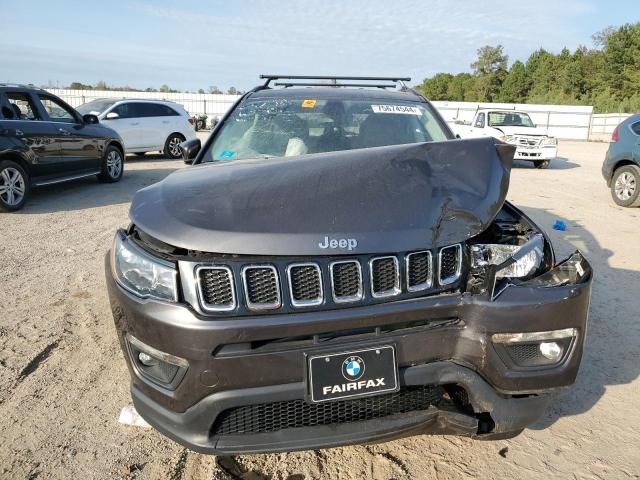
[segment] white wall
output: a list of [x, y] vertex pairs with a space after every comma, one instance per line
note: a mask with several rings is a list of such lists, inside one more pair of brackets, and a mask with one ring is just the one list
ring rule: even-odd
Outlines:
[[590, 121], [594, 107], [588, 106], [518, 104], [486, 103], [459, 102], [433, 101], [433, 103], [447, 121], [451, 122], [454, 118], [471, 121], [478, 108], [491, 108], [514, 109], [528, 113], [536, 125], [547, 130], [549, 134], [561, 139], [568, 139], [587, 140], [589, 136]]
[[593, 140], [609, 141], [615, 127], [627, 118], [631, 116], [631, 114], [621, 113], [612, 113], [610, 114], [594, 114], [591, 116], [590, 139]]
[[98, 98], [123, 98], [146, 99], [158, 99], [172, 101], [183, 105], [186, 110], [192, 115], [205, 113], [210, 116], [221, 116], [227, 111], [240, 96], [238, 95], [216, 94], [176, 93], [124, 91], [96, 90], [46, 89], [50, 92], [60, 97], [72, 106], [76, 107], [82, 104]]

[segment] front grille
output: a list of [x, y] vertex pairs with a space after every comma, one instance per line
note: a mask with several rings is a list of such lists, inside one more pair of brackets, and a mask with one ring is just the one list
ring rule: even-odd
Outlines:
[[378, 257], [371, 260], [370, 265], [371, 290], [372, 296], [377, 298], [396, 295], [400, 292], [400, 284], [399, 267], [397, 258], [392, 256]]
[[350, 302], [360, 300], [363, 296], [361, 267], [359, 261], [341, 261], [333, 262], [330, 266], [334, 301], [339, 302]]
[[430, 288], [432, 284], [433, 269], [432, 264], [432, 257], [430, 251], [409, 253], [406, 258], [406, 266], [407, 270], [406, 274], [407, 280], [407, 289], [412, 292], [424, 290]]
[[215, 421], [212, 432], [214, 435], [247, 434], [274, 432], [286, 429], [348, 423], [386, 417], [391, 415], [426, 410], [430, 405], [439, 405], [444, 392], [442, 386], [407, 386], [395, 393], [348, 400], [344, 400], [310, 404], [302, 400], [294, 400], [243, 406], [223, 411]]
[[[381, 256], [362, 255], [330, 257], [320, 256], [307, 259], [299, 257], [278, 257], [259, 259], [236, 256], [212, 260], [212, 264], [205, 264], [201, 261], [180, 263], [180, 268], [185, 300], [195, 307], [200, 313], [246, 315], [269, 314], [276, 310], [286, 313], [301, 309], [342, 308], [400, 299], [408, 299], [452, 290], [460, 284], [463, 256], [462, 244], [458, 244], [434, 250], [426, 250]], [[188, 275], [186, 268], [193, 268], [194, 275]]]
[[310, 264], [293, 264], [288, 267], [288, 278], [291, 295], [292, 304], [297, 307], [318, 305], [323, 302], [323, 293], [320, 267], [316, 264], [308, 263]]
[[202, 267], [198, 268], [196, 275], [198, 279], [199, 289], [201, 300], [204, 308], [209, 311], [224, 311], [233, 310], [236, 305], [233, 283], [233, 277], [232, 272], [228, 267], [220, 266], [214, 266], [212, 267]]
[[440, 249], [439, 256], [439, 283], [442, 285], [447, 285], [456, 281], [460, 277], [461, 269], [462, 251], [460, 243], [455, 245], [449, 246]]
[[281, 303], [280, 292], [277, 269], [269, 264], [264, 266], [252, 266], [244, 267], [242, 271], [246, 299], [248, 308], [256, 310], [265, 309], [272, 309], [280, 307]]

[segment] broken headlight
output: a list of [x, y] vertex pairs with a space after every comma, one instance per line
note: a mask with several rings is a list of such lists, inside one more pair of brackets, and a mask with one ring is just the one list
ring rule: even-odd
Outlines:
[[478, 268], [485, 267], [489, 265], [495, 265], [496, 269], [495, 278], [502, 278], [508, 277], [513, 278], [520, 278], [528, 276], [538, 269], [542, 262], [544, 255], [544, 241], [541, 235], [535, 235], [529, 241], [522, 245], [496, 244], [476, 244], [471, 246], [471, 256], [472, 268]]
[[177, 301], [177, 272], [170, 263], [151, 256], [117, 232], [112, 249], [112, 269], [115, 279], [123, 288], [140, 297], [146, 298], [150, 297], [171, 302]]

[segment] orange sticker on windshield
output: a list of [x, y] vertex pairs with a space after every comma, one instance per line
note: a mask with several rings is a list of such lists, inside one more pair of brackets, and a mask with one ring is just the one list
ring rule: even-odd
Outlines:
[[313, 99], [304, 99], [301, 105], [302, 108], [315, 108], [315, 107], [317, 100]]

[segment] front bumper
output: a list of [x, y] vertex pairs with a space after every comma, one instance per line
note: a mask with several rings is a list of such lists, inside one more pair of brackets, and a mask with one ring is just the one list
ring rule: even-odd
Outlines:
[[[107, 258], [107, 284], [116, 327], [132, 377], [131, 392], [136, 408], [149, 423], [168, 436], [196, 451], [219, 454], [297, 450], [385, 440], [422, 433], [452, 433], [484, 438], [497, 438], [523, 429], [543, 413], [551, 390], [573, 384], [577, 374], [585, 336], [591, 284], [590, 269], [581, 256], [583, 273], [577, 282], [559, 266], [557, 275], [549, 275], [549, 283], [510, 285], [493, 300], [468, 294], [449, 294], [368, 306], [326, 311], [223, 319], [200, 316], [187, 306], [139, 299], [119, 287], [112, 278]], [[456, 385], [466, 392], [472, 411], [435, 408], [359, 422], [289, 429], [269, 433], [217, 435], [211, 430], [218, 415], [227, 409], [241, 406], [307, 398], [305, 355], [395, 344], [401, 385]], [[519, 368], [505, 360], [491, 338], [494, 333], [555, 331], [569, 328], [576, 329], [577, 335], [561, 361], [554, 366]], [[157, 349], [187, 360], [189, 367], [173, 390], [158, 386], [139, 375], [128, 353], [126, 333]], [[285, 339], [296, 339], [350, 329], [358, 330], [358, 335], [346, 335], [301, 346]]]

